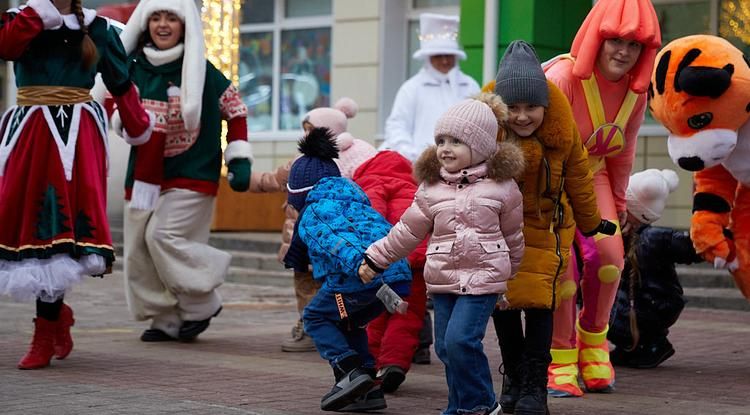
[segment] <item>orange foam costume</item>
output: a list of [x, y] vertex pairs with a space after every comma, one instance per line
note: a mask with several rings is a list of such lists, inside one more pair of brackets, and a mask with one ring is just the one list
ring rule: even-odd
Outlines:
[[[599, 234], [586, 241], [578, 234], [578, 245], [588, 250], [583, 253], [583, 272], [580, 283], [583, 306], [579, 313], [575, 310], [578, 282], [573, 260], [560, 282], [559, 308], [555, 311], [552, 349], [552, 361], [548, 374], [548, 390], [552, 396], [580, 396], [584, 393], [577, 382], [580, 371], [587, 390], [597, 392], [611, 391], [614, 384], [614, 371], [610, 362], [606, 337], [610, 312], [624, 264], [624, 246], [619, 228], [618, 213], [626, 211], [625, 193], [635, 156], [637, 134], [645, 113], [647, 88], [654, 59], [662, 40], [656, 15], [650, 0], [599, 0], [592, 8], [575, 37], [569, 55], [562, 55], [544, 64], [547, 77], [558, 85], [568, 98], [581, 136], [588, 151], [598, 206], [603, 218], [618, 224], [617, 234], [610, 236]], [[597, 63], [604, 40], [614, 38], [634, 40], [642, 44], [640, 55], [631, 70], [617, 81], [609, 81], [599, 70]]]
[[669, 130], [668, 147], [670, 158], [683, 169], [694, 172], [695, 184], [690, 234], [696, 251], [717, 268], [728, 268], [732, 274], [738, 287], [746, 298], [750, 299], [750, 65], [741, 51], [722, 38], [706, 35], [696, 35], [673, 40], [659, 54], [649, 90], [652, 115]]

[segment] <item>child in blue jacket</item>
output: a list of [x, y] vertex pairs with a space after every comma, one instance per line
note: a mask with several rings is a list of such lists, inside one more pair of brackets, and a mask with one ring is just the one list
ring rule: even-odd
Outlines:
[[366, 285], [358, 277], [358, 268], [364, 257], [364, 252], [369, 245], [387, 234], [392, 226], [372, 208], [366, 195], [353, 181], [341, 177], [333, 158], [337, 157], [336, 145], [329, 131], [324, 128], [314, 128], [298, 145], [303, 156], [297, 159], [291, 167], [288, 183], [288, 201], [299, 213], [292, 242], [284, 261], [287, 266], [305, 272], [311, 264], [314, 279], [322, 281], [322, 287], [303, 311], [304, 330], [311, 336], [320, 355], [331, 364], [335, 378], [334, 387], [321, 399], [321, 409], [325, 411], [348, 410], [372, 410], [385, 408], [385, 400], [379, 388], [368, 393], [375, 384], [375, 360], [368, 350], [368, 342], [365, 325], [384, 311], [384, 305], [376, 296], [378, 289], [386, 283], [401, 297], [409, 294], [411, 272], [405, 260], [400, 261]]

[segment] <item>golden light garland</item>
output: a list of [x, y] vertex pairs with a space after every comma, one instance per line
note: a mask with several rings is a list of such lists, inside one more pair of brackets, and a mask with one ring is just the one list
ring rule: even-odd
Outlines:
[[235, 84], [238, 84], [239, 42], [239, 31], [241, 4], [243, 0], [203, 0], [202, 17], [208, 59], [229, 79]]
[[[239, 63], [239, 29], [242, 0], [204, 0], [201, 10], [207, 57], [234, 85], [238, 85], [239, 77], [238, 71]], [[228, 128], [226, 122], [222, 122], [221, 145], [222, 149], [226, 148], [226, 136]], [[225, 174], [226, 167], [223, 167], [223, 174]]]
[[750, 1], [746, 0], [726, 0], [722, 2], [721, 14], [720, 35], [726, 38], [731, 36], [740, 40], [745, 44], [750, 44]]

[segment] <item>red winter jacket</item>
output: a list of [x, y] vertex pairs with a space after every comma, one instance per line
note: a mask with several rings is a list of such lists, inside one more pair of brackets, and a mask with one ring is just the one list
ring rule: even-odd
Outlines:
[[[406, 210], [411, 204], [418, 186], [412, 174], [412, 167], [411, 162], [397, 152], [385, 150], [380, 152], [356, 169], [352, 178], [365, 192], [369, 198], [373, 208], [380, 213], [392, 224], [396, 224]], [[426, 239], [408, 256], [409, 265], [414, 269], [422, 269], [425, 263]]]

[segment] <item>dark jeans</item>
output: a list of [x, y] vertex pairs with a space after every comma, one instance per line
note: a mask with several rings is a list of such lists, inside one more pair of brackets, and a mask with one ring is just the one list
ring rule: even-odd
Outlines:
[[378, 289], [372, 289], [354, 293], [341, 295], [347, 317], [342, 319], [336, 299], [336, 293], [321, 288], [302, 312], [305, 332], [311, 337], [322, 358], [326, 360], [334, 367], [341, 360], [350, 356], [359, 356], [363, 367], [374, 368], [376, 362], [368, 349], [368, 338], [365, 328], [367, 324], [385, 310], [383, 303], [375, 295]]

